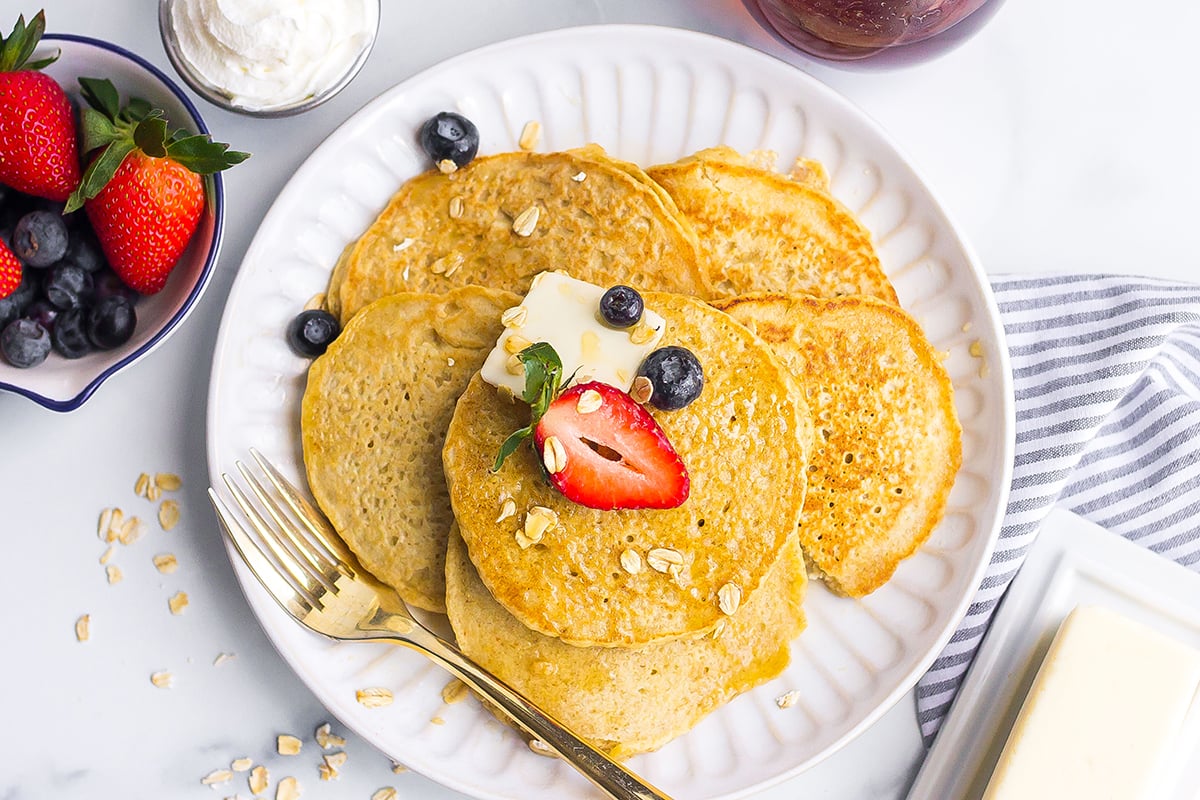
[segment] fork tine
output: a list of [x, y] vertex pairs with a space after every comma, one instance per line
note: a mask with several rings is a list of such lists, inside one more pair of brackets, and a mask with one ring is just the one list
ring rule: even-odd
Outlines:
[[235, 466], [263, 507], [276, 524], [276, 537], [291, 553], [307, 562], [307, 566], [301, 564], [313, 579], [317, 580], [328, 591], [334, 591], [333, 585], [326, 576], [326, 572], [338, 570], [336, 564], [324, 557], [319, 548], [314, 546], [303, 534], [292, 519], [267, 492], [256, 476], [249, 471], [244, 463], [240, 461], [235, 461]]
[[280, 473], [276, 467], [255, 448], [250, 448], [250, 453], [288, 505], [317, 541], [325, 547], [327, 557], [338, 564], [345, 571], [352, 575], [356, 572], [352, 565], [354, 560], [342, 541], [322, 512], [313, 507], [290, 481]]
[[[250, 570], [276, 601], [288, 611], [301, 617], [319, 606], [306, 588], [297, 585], [275, 566], [262, 550], [246, 533], [242, 527], [235, 519], [232, 512], [210, 486], [208, 494], [223, 530], [235, 547]], [[290, 606], [296, 602], [300, 612]]]
[[312, 600], [315, 608], [320, 609], [324, 606], [317, 598], [317, 594], [325, 589], [308, 574], [296, 557], [286, 550], [260, 513], [251, 503], [232, 478], [226, 473], [222, 473], [222, 478], [240, 510], [258, 535], [260, 541], [264, 543], [277, 561], [277, 571], [281, 570], [296, 585], [303, 588], [306, 598]]

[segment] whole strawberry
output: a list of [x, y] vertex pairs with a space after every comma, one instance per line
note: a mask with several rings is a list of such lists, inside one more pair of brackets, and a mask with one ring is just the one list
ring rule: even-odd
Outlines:
[[82, 110], [83, 152], [100, 151], [92, 158], [79, 186], [67, 202], [66, 213], [83, 207], [110, 265], [128, 286], [146, 295], [160, 291], [197, 228], [205, 203], [204, 176], [246, 160], [249, 154], [228, 150], [228, 145], [214, 142], [206, 135], [186, 135], [181, 131], [169, 132], [163, 112], [134, 97], [122, 108], [116, 88], [107, 79], [79, 78], [82, 94], [90, 107]]
[[22, 277], [22, 264], [4, 241], [0, 238], [0, 299], [8, 297], [14, 293], [21, 283]]
[[60, 202], [66, 200], [80, 180], [75, 120], [67, 96], [54, 79], [38, 70], [53, 62], [58, 55], [33, 62], [28, 61], [45, 30], [44, 12], [39, 12], [27, 26], [21, 15], [8, 38], [0, 38], [0, 182], [22, 192]]

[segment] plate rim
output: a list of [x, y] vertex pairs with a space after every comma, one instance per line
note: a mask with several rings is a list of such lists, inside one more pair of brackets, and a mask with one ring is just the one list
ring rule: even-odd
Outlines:
[[[622, 23], [572, 26], [519, 36], [480, 46], [429, 65], [377, 94], [351, 113], [303, 160], [264, 215], [243, 258], [243, 265], [259, 260], [259, 251], [267, 246], [258, 233], [282, 205], [289, 186], [303, 180], [325, 153], [335, 151], [365, 118], [386, 110], [393, 96], [405, 93], [414, 85], [436, 79], [438, 72], [454, 69], [462, 63], [559, 39], [622, 37], [643, 37], [658, 44], [700, 43], [740, 58], [761, 58], [787, 68], [810, 91], [847, 112], [890, 149], [916, 179], [916, 188], [927, 196], [928, 206], [944, 221], [944, 232], [953, 240], [980, 291], [981, 304], [996, 334], [995, 362], [988, 367], [998, 373], [1002, 391], [998, 410], [1006, 431], [996, 441], [1001, 469], [993, 495], [997, 510], [989, 529], [975, 533], [986, 538], [982, 554], [966, 584], [977, 588], [964, 592], [930, 649], [881, 702], [850, 729], [802, 763], [746, 787], [717, 796], [713, 800], [740, 798], [793, 778], [845, 747], [907, 695], [949, 642], [973, 600], [999, 536], [1009, 495], [1015, 446], [1015, 410], [1011, 366], [996, 299], [976, 253], [932, 186], [923, 179], [914, 162], [871, 115], [816, 77], [778, 57], [745, 44], [708, 33], [659, 25]], [[328, 696], [297, 655], [285, 651], [268, 626], [262, 607], [284, 613], [267, 597], [226, 540], [225, 548], [241, 589], [269, 641], [323, 706], [376, 747], [374, 740], [336, 710], [345, 704]], [[211, 485], [218, 486], [219, 462], [212, 432], [217, 426], [221, 371], [226, 355], [224, 344], [231, 325], [230, 308], [248, 274], [239, 268], [230, 290], [217, 335], [208, 396], [206, 451]], [[474, 797], [505, 800], [510, 796], [486, 791], [448, 775], [426, 776], [439, 784]]]

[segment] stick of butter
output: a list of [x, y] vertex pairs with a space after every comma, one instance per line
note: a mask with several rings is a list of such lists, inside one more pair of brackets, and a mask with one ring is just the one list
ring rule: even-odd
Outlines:
[[1107, 609], [1083, 605], [1073, 610], [1060, 628], [1027, 696], [987, 789], [984, 800], [1036, 800], [1040, 798], [1120, 798], [1152, 800], [1156, 776], [1170, 766], [1172, 745], [1200, 691], [1200, 651]]
[[481, 377], [496, 387], [506, 386], [519, 398], [524, 389], [524, 368], [514, 361], [514, 355], [533, 342], [549, 342], [562, 360], [564, 381], [574, 374], [576, 384], [596, 380], [628, 392], [642, 362], [663, 337], [665, 322], [661, 316], [648, 309], [644, 310], [642, 320], [630, 328], [620, 329], [607, 326], [600, 316], [599, 303], [606, 289], [556, 271], [539, 273], [533, 280], [529, 291], [520, 305], [506, 311], [503, 317], [504, 329], [481, 369]]

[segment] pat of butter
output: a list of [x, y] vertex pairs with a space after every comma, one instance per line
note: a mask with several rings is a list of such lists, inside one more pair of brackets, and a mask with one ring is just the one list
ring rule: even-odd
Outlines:
[[1057, 633], [1009, 737], [983, 800], [1034, 800], [1042, 798], [1155, 798], [1162, 793], [1154, 784], [1159, 775], [1172, 770], [1173, 746], [1200, 688], [1200, 651], [1107, 609], [1085, 606], [1074, 609]]
[[623, 329], [609, 327], [601, 320], [599, 304], [606, 288], [575, 279], [561, 272], [543, 272], [534, 277], [530, 289], [521, 304], [504, 315], [505, 328], [481, 369], [481, 378], [498, 387], [507, 387], [519, 398], [524, 390], [524, 370], [509, 361], [515, 353], [532, 343], [547, 342], [554, 348], [562, 361], [564, 382], [574, 373], [574, 382], [601, 381], [628, 392], [641, 363], [662, 338], [666, 323], [661, 316], [647, 309], [638, 325]]

